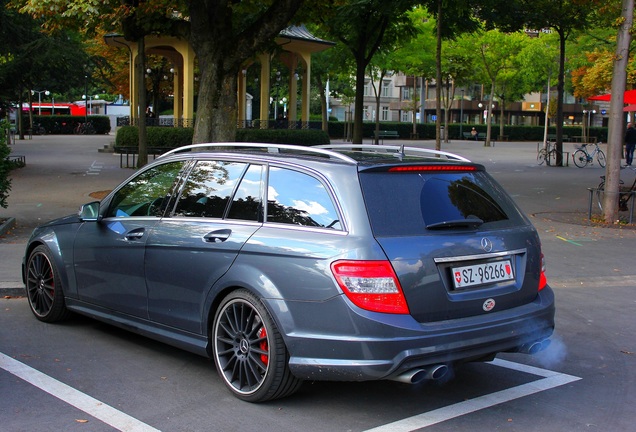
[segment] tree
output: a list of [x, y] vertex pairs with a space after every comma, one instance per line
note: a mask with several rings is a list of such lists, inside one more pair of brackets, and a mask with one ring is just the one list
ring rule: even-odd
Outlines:
[[527, 27], [538, 30], [545, 29], [551, 29], [558, 34], [559, 42], [559, 67], [557, 89], [556, 149], [557, 153], [556, 166], [562, 166], [563, 142], [563, 102], [565, 90], [565, 63], [566, 43], [574, 31], [587, 28], [590, 17], [598, 6], [605, 3], [598, 0], [487, 0], [490, 7], [480, 9], [479, 16], [486, 20], [488, 28], [497, 27], [503, 31], [515, 31]]
[[489, 98], [486, 109], [487, 127], [485, 146], [490, 146], [492, 124], [491, 120], [494, 98], [495, 100], [497, 85], [501, 86], [510, 74], [517, 69], [514, 64], [515, 58], [522, 48], [526, 36], [520, 33], [505, 34], [497, 30], [490, 30], [479, 33], [477, 37], [467, 37], [463, 39], [463, 49], [475, 54], [474, 69], [475, 76], [479, 81], [490, 86]]
[[353, 143], [362, 143], [363, 135], [363, 111], [365, 78], [367, 67], [378, 50], [383, 43], [390, 45], [402, 37], [410, 37], [412, 30], [408, 17], [406, 13], [416, 2], [412, 0], [401, 0], [388, 2], [383, 0], [350, 0], [331, 5], [327, 5], [320, 9], [320, 23], [327, 29], [330, 36], [344, 44], [351, 52], [355, 61], [356, 67], [355, 77], [356, 81], [356, 89], [354, 114]]
[[621, 16], [617, 23], [617, 40], [615, 53], [611, 92], [609, 128], [608, 145], [608, 162], [606, 168], [606, 178], [603, 208], [604, 218], [607, 223], [613, 223], [617, 220], [618, 210], [618, 196], [620, 180], [620, 164], [623, 140], [623, 97], [625, 89], [627, 63], [629, 59], [629, 49], [632, 37], [633, 26], [634, 0], [622, 0], [622, 7]]
[[[14, 0], [15, 4], [23, 11], [36, 16], [43, 16], [49, 29], [70, 26], [74, 28], [83, 28], [90, 32], [105, 28], [122, 32], [127, 40], [139, 42], [139, 52], [143, 52], [145, 35], [154, 34], [171, 35], [189, 39], [199, 61], [200, 84], [193, 142], [222, 141], [234, 140], [236, 131], [237, 77], [244, 62], [271, 47], [275, 37], [289, 22], [303, 4], [305, 0], [271, 0], [267, 1], [247, 0], [240, 1], [212, 0], [105, 0], [98, 2], [91, 0], [52, 0], [45, 2], [38, 0]], [[143, 108], [139, 110], [140, 136], [145, 125], [144, 102], [145, 92], [141, 92], [138, 99]], [[143, 56], [139, 56], [138, 73], [144, 75]], [[145, 141], [141, 135], [139, 160], [143, 163], [142, 150]], [[139, 76], [138, 81], [143, 83], [143, 76]]]

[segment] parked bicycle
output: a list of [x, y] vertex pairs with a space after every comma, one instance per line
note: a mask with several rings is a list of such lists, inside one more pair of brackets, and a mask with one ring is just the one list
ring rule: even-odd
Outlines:
[[[595, 143], [591, 144], [584, 143], [576, 150], [573, 156], [573, 161], [577, 167], [582, 168], [588, 165], [588, 164], [592, 164], [595, 156], [598, 163], [601, 167], [605, 167], [606, 163], [606, 157], [604, 152], [599, 148], [599, 143]], [[590, 152], [588, 149], [588, 145], [594, 146], [594, 149]]]
[[[636, 176], [633, 182], [629, 187], [624, 185], [623, 180], [620, 180], [619, 186], [618, 207], [619, 211], [628, 211], [628, 205], [629, 201], [633, 196], [636, 192]], [[603, 201], [605, 190], [605, 183], [606, 179], [605, 176], [600, 176], [601, 180], [602, 180], [598, 187], [596, 192], [597, 196], [598, 205], [601, 211], [603, 210]], [[636, 168], [626, 167], [635, 172], [636, 172]]]
[[556, 149], [556, 144], [548, 141], [543, 143], [543, 147], [538, 150], [537, 157], [537, 161], [538, 165], [542, 165], [545, 161], [549, 165], [551, 165], [551, 161], [557, 157]]
[[78, 123], [74, 130], [75, 135], [76, 134], [95, 134], [96, 132], [92, 122], [88, 121], [89, 122], [82, 123]]

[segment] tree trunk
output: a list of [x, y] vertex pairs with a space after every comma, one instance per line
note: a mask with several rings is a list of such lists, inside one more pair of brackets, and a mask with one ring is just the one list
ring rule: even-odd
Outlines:
[[559, 72], [557, 90], [557, 104], [556, 133], [556, 166], [563, 166], [563, 123], [564, 119], [563, 104], [564, 92], [565, 84], [564, 80], [565, 68], [565, 60], [566, 38], [564, 31], [560, 28], [558, 29], [560, 45], [559, 62]]
[[442, 73], [441, 69], [442, 45], [442, 31], [443, 9], [443, 0], [438, 0], [436, 46], [436, 85], [437, 89], [436, 106], [436, 141], [435, 148], [437, 151], [441, 150], [441, 93]]
[[633, 23], [634, 0], [622, 0], [622, 13], [623, 21], [618, 30], [616, 52], [615, 51], [611, 93], [608, 144], [608, 158], [606, 168], [606, 174], [605, 191], [603, 199], [604, 219], [606, 223], [614, 223], [618, 218], [618, 197], [620, 178], [620, 164], [623, 141], [623, 105], [627, 74], [626, 70], [629, 58], [629, 50], [631, 39], [630, 31]]
[[[356, 59], [356, 88], [354, 106], [354, 125], [353, 130], [352, 143], [357, 144], [362, 144], [363, 140], [363, 118], [364, 96], [364, 85], [363, 85], [365, 78], [366, 65], [363, 59]], [[365, 51], [359, 51], [363, 53]]]
[[[138, 54], [136, 60], [136, 74], [138, 103], [138, 107], [130, 107], [133, 109], [138, 109], [138, 152], [137, 167], [140, 168], [148, 163], [147, 142], [146, 113], [146, 101], [147, 99], [145, 81], [145, 40], [142, 35], [137, 42]], [[86, 99], [87, 104], [89, 95], [87, 93]]]

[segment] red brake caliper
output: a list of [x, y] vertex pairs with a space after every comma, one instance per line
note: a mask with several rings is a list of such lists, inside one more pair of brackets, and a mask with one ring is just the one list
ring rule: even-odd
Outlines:
[[[268, 352], [268, 346], [266, 336], [267, 336], [266, 331], [264, 327], [261, 327], [258, 332], [258, 337], [261, 338], [265, 338], [264, 340], [260, 342], [260, 346], [261, 350]], [[265, 354], [261, 354], [261, 360], [266, 366], [268, 363], [268, 354], [264, 353]]]

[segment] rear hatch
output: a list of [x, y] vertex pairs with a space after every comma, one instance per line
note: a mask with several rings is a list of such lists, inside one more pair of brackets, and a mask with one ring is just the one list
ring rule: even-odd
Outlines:
[[411, 315], [420, 322], [430, 322], [474, 316], [512, 308], [531, 302], [537, 297], [542, 261], [539, 239], [535, 229], [503, 189], [480, 165], [467, 163], [427, 163], [419, 165], [390, 165], [360, 169], [360, 178], [369, 217], [375, 237], [391, 262], [402, 287]]

